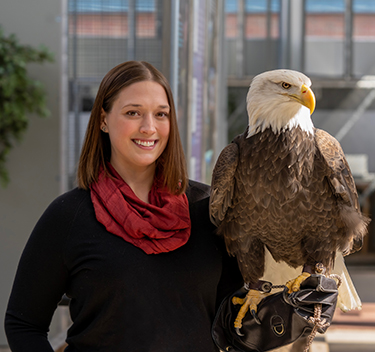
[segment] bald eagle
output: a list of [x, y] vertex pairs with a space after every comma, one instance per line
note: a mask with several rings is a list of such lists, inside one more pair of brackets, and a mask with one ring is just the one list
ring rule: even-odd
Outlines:
[[[244, 280], [250, 289], [245, 299], [238, 301], [243, 305], [235, 323], [237, 329], [242, 327], [241, 321], [246, 311], [250, 310], [256, 319], [256, 308], [262, 298], [258, 290], [253, 290], [267, 270], [264, 257], [285, 264], [284, 268], [298, 268], [300, 275], [287, 283], [290, 292], [299, 290], [300, 283], [313, 272], [317, 263], [323, 264], [329, 274], [332, 270], [336, 257], [340, 258], [361, 248], [363, 237], [366, 233], [369, 219], [361, 213], [355, 184], [342, 149], [337, 140], [326, 132], [314, 127], [311, 116], [315, 108], [315, 96], [311, 89], [311, 80], [300, 72], [282, 69], [262, 73], [253, 79], [247, 97], [247, 108], [249, 123], [244, 133], [236, 137], [221, 153], [213, 170], [210, 201], [210, 220], [217, 225], [218, 234], [223, 235], [228, 252], [236, 257]], [[273, 274], [279, 274], [273, 268]]]

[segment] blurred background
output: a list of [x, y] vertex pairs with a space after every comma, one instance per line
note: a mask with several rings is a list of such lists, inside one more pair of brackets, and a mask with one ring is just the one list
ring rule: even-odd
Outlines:
[[[113, 66], [128, 60], [145, 60], [155, 65], [169, 80], [174, 93], [180, 131], [187, 158], [190, 178], [209, 184], [214, 163], [224, 146], [245, 129], [247, 122], [245, 99], [251, 79], [258, 73], [277, 68], [289, 68], [301, 71], [311, 78], [318, 105], [312, 117], [316, 127], [326, 130], [340, 141], [351, 167], [357, 186], [363, 211], [374, 219], [375, 202], [375, 0], [32, 0], [0, 0], [0, 25], [6, 35], [15, 34], [23, 44], [38, 47], [43, 44], [54, 54], [54, 61], [41, 64], [34, 63], [27, 65], [29, 75], [43, 84], [47, 94], [46, 103], [50, 116], [42, 119], [35, 113], [28, 115], [28, 128], [21, 141], [8, 153], [6, 165], [10, 180], [6, 187], [0, 187], [0, 316], [4, 315], [18, 261], [31, 230], [44, 210], [55, 197], [75, 186], [75, 170], [91, 108], [101, 79]], [[338, 312], [335, 323], [321, 343], [320, 351], [375, 351], [375, 225], [373, 221], [362, 251], [345, 259], [366, 309], [344, 315]], [[68, 320], [65, 307], [60, 307], [54, 318], [50, 335], [51, 341], [56, 350], [62, 347]], [[8, 351], [4, 331], [0, 329], [0, 351]]]

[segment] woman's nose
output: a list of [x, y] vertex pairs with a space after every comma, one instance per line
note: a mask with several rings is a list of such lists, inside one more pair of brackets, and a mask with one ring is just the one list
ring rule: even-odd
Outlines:
[[142, 122], [140, 128], [140, 132], [146, 134], [152, 134], [156, 132], [155, 123], [153, 115], [150, 112], [149, 114], [145, 114], [142, 120]]

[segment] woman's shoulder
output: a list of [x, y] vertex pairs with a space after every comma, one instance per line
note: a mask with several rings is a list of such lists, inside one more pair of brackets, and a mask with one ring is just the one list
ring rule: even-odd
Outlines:
[[70, 204], [74, 203], [78, 203], [82, 202], [82, 200], [89, 198], [90, 198], [90, 191], [79, 188], [75, 188], [73, 189], [68, 191], [58, 196], [52, 203], [52, 204], [56, 203], [57, 204], [63, 204], [67, 202]]
[[189, 180], [188, 189], [187, 187], [186, 194], [188, 198], [190, 204], [191, 203], [197, 202], [206, 198], [209, 198], [210, 194], [210, 186], [206, 184], [199, 182], [191, 180]]
[[76, 220], [78, 212], [84, 207], [88, 208], [87, 204], [90, 200], [90, 192], [79, 189], [74, 189], [65, 193], [64, 193], [54, 199], [44, 211], [38, 220], [31, 234], [29, 243], [37, 244], [33, 247], [36, 248], [42, 243], [49, 244], [53, 247], [60, 246], [64, 247], [70, 231]]
[[75, 188], [62, 194], [55, 198], [47, 208], [45, 213], [50, 214], [59, 214], [60, 216], [66, 214], [66, 215], [71, 214], [76, 212], [81, 205], [91, 201], [90, 192], [86, 190], [78, 188]]

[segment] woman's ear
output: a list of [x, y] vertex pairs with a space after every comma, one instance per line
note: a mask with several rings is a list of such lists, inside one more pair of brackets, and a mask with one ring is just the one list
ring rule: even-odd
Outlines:
[[101, 112], [101, 122], [100, 127], [103, 132], [107, 132], [106, 114], [106, 113], [102, 107]]

